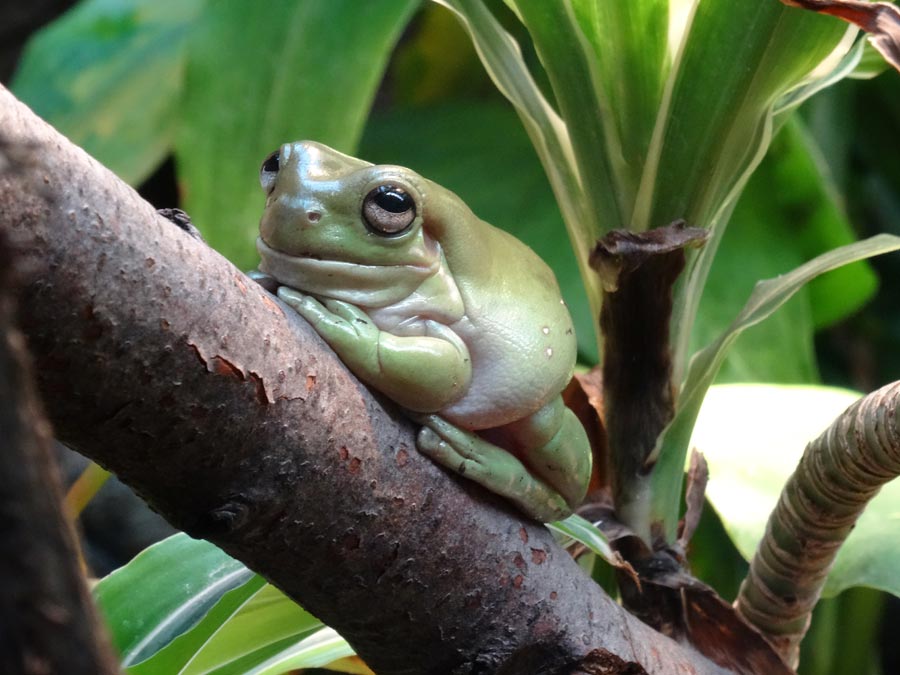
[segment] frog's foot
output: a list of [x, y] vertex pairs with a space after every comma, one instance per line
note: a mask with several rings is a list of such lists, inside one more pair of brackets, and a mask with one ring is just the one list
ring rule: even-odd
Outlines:
[[203, 237], [198, 229], [193, 223], [189, 215], [183, 210], [176, 208], [157, 209], [157, 213], [162, 216], [199, 241], [204, 241]]
[[[378, 341], [380, 331], [368, 315], [356, 306], [339, 300], [326, 299], [323, 303], [311, 296], [282, 285], [277, 292], [278, 297], [285, 302], [309, 322], [326, 341], [346, 360], [348, 350], [356, 349], [358, 344], [369, 347], [372, 352]], [[371, 358], [372, 354], [365, 354]]]
[[413, 414], [412, 418], [423, 425], [417, 437], [418, 450], [438, 463], [478, 483], [489, 490], [504, 497], [515, 504], [517, 508], [530, 517], [541, 522], [548, 522], [564, 518], [571, 513], [571, 509], [563, 498], [542, 481], [532, 475], [524, 465], [511, 453], [483, 439], [475, 434], [456, 427], [437, 415]]

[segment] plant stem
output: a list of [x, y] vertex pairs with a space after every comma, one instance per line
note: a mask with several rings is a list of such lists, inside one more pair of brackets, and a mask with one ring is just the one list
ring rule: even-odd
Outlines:
[[751, 563], [750, 571], [743, 583], [736, 604], [738, 611], [769, 638], [775, 648], [789, 664], [797, 665], [799, 645], [808, 628], [812, 609], [818, 600], [835, 556], [867, 504], [885, 484], [900, 473], [900, 382], [895, 382], [865, 397], [850, 407], [818, 438], [808, 445], [798, 466], [783, 490], [779, 501], [768, 522], [765, 535]]

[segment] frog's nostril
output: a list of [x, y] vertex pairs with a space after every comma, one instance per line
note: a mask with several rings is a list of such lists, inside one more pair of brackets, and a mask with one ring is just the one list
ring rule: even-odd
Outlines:
[[318, 222], [321, 218], [321, 213], [313, 211], [309, 211], [311, 212], [307, 212], [307, 218], [310, 223], [314, 223]]

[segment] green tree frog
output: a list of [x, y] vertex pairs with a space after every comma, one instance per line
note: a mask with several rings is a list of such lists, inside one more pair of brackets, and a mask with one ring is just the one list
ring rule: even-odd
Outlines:
[[258, 242], [261, 263], [256, 278], [278, 286], [277, 295], [311, 324], [355, 375], [405, 408], [422, 427], [417, 436], [418, 450], [442, 465], [507, 498], [532, 518], [546, 522], [567, 516], [584, 497], [590, 476], [591, 454], [586, 434], [574, 414], [564, 406], [560, 393], [572, 376], [577, 351], [572, 323], [552, 272], [532, 250], [509, 234], [480, 220], [455, 194], [403, 167], [367, 163], [313, 142], [287, 143], [265, 160], [259, 176], [267, 197]]

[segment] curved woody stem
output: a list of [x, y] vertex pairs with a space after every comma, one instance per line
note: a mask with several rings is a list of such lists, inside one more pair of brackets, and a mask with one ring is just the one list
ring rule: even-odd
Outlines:
[[851, 406], [819, 437], [808, 445], [797, 468], [788, 481], [767, 524], [765, 535], [754, 557], [735, 604], [739, 613], [766, 636], [785, 661], [796, 668], [799, 655], [799, 645], [808, 628], [812, 609], [819, 598], [827, 576], [839, 548], [848, 536], [865, 507], [882, 486], [900, 474], [900, 382], [894, 382], [865, 397]]

